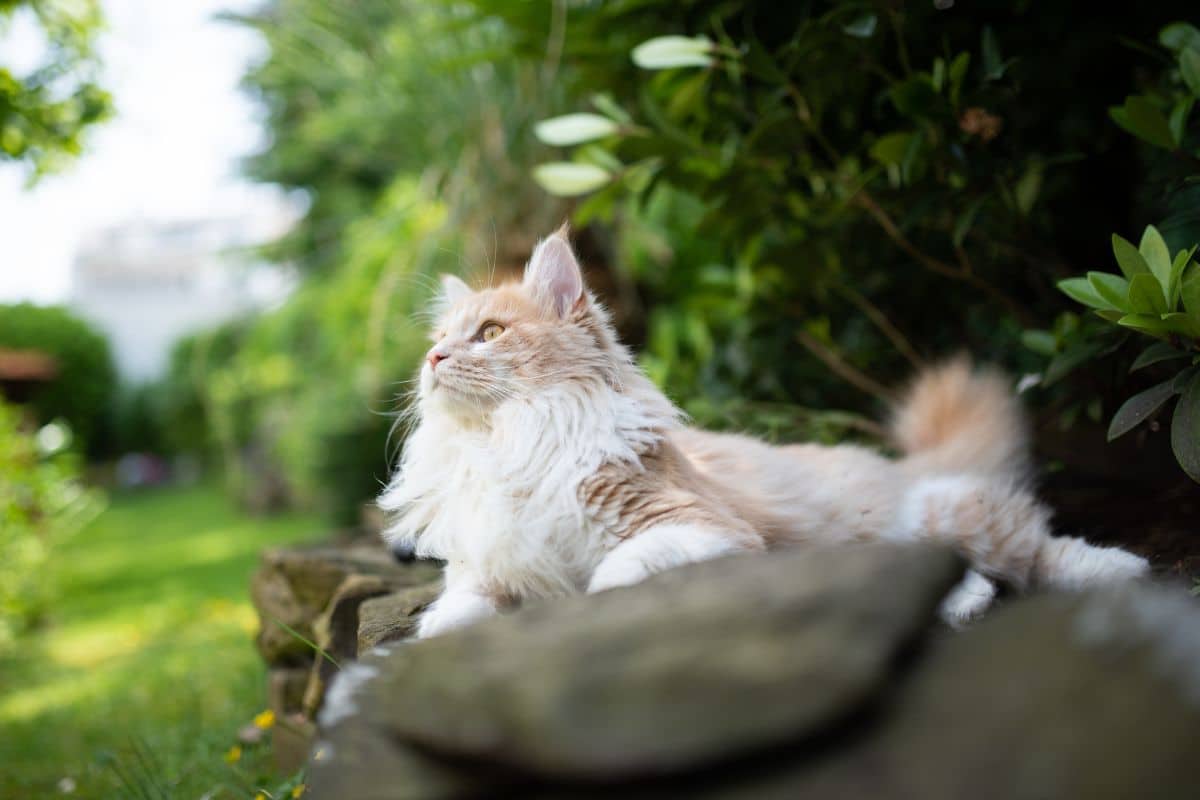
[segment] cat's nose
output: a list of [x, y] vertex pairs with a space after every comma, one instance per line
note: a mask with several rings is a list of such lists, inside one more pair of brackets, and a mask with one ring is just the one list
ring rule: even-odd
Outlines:
[[431, 367], [431, 369], [436, 369], [439, 363], [449, 357], [448, 354], [435, 350], [428, 351], [427, 360]]

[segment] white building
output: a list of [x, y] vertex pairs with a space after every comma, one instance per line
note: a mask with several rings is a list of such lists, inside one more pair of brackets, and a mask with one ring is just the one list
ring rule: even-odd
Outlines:
[[244, 313], [280, 302], [290, 292], [295, 280], [289, 270], [255, 260], [251, 247], [282, 234], [288, 221], [282, 215], [272, 220], [214, 219], [180, 222], [135, 222], [103, 230], [84, 238], [73, 263], [69, 305], [80, 315], [107, 334], [121, 378], [133, 382], [149, 381], [164, 373], [172, 344], [183, 336]]

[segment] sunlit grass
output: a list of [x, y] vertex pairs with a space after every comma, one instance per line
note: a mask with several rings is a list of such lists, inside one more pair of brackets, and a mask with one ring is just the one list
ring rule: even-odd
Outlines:
[[0, 660], [0, 798], [56, 796], [60, 780], [75, 786], [73, 797], [126, 797], [130, 780], [151, 797], [253, 797], [255, 772], [263, 766], [262, 752], [250, 753], [233, 767], [223, 760], [237, 733], [264, 705], [264, 672], [251, 643], [256, 620], [248, 597], [248, 582], [262, 547], [320, 534], [320, 524], [302, 517], [254, 519], [237, 513], [217, 490], [205, 487], [120, 496], [89, 529], [64, 546], [54, 565], [60, 591], [49, 627], [21, 642], [16, 653]]

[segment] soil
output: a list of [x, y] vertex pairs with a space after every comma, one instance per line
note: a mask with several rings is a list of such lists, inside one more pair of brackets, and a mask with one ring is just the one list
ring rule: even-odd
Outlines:
[[1121, 546], [1149, 559], [1156, 574], [1166, 577], [1182, 577], [1191, 582], [1200, 581], [1200, 486], [1180, 473], [1176, 479], [1149, 485], [1108, 478], [1081, 477], [1077, 474], [1063, 473], [1044, 481], [1041, 494], [1056, 511], [1056, 528], [1059, 532], [1082, 536], [1095, 544]]

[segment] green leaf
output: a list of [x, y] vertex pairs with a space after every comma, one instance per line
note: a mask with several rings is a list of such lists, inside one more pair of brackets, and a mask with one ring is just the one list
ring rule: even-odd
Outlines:
[[544, 143], [555, 146], [569, 146], [610, 136], [619, 130], [617, 123], [607, 117], [590, 113], [573, 113], [544, 120], [537, 123], [534, 128], [535, 136]]
[[1170, 278], [1172, 270], [1172, 262], [1169, 250], [1161, 235], [1153, 225], [1148, 225], [1145, 229], [1139, 247], [1139, 251], [1145, 260], [1150, 270], [1157, 279], [1164, 293], [1164, 298], [1170, 287]]
[[1175, 22], [1164, 27], [1159, 35], [1159, 42], [1169, 50], [1178, 51], [1188, 48], [1200, 50], [1200, 30], [1190, 24], [1182, 22]]
[[1200, 267], [1193, 262], [1185, 268], [1180, 283], [1180, 296], [1184, 309], [1195, 319], [1200, 320]]
[[983, 31], [981, 47], [985, 79], [991, 81], [1002, 78], [1009, 64], [1003, 61], [994, 32], [990, 26], [985, 26]]
[[1182, 78], [1195, 97], [1200, 97], [1200, 50], [1188, 48], [1182, 51], [1180, 55], [1180, 70]]
[[1044, 356], [1052, 356], [1057, 352], [1058, 346], [1056, 337], [1048, 331], [1042, 330], [1025, 330], [1021, 336], [1022, 344], [1030, 350]]
[[1178, 143], [1182, 143], [1186, 132], [1188, 118], [1196, 98], [1192, 97], [1181, 97], [1173, 108], [1168, 121], [1173, 140]]
[[1126, 327], [1137, 330], [1157, 338], [1167, 338], [1170, 332], [1169, 327], [1158, 315], [1150, 314], [1132, 314], [1123, 316], [1116, 320], [1117, 324]]
[[592, 94], [590, 100], [593, 106], [599, 111], [622, 125], [628, 126], [633, 124], [633, 117], [626, 111], [614, 100], [610, 94], [604, 93]]
[[1131, 372], [1162, 362], [1187, 357], [1187, 353], [1166, 342], [1156, 342], [1145, 349], [1138, 357], [1130, 368]]
[[1131, 279], [1136, 275], [1142, 273], [1149, 273], [1150, 269], [1145, 260], [1133, 244], [1119, 235], [1113, 234], [1112, 239], [1113, 252], [1120, 267], [1125, 277]]
[[885, 166], [898, 165], [902, 162], [913, 134], [909, 132], [894, 132], [878, 138], [869, 150], [871, 157]]
[[877, 22], [877, 16], [873, 13], [868, 13], [860, 16], [847, 25], [843, 27], [843, 32], [850, 36], [857, 38], [870, 38], [876, 30]]
[[1172, 420], [1171, 442], [1176, 459], [1185, 472], [1195, 481], [1200, 482], [1200, 370], [1196, 370], [1186, 387], [1176, 407]]
[[1116, 310], [1116, 307], [1106, 301], [1099, 296], [1086, 277], [1064, 279], [1056, 284], [1058, 289], [1078, 302], [1096, 309]]
[[922, 75], [914, 76], [892, 87], [889, 94], [897, 110], [909, 117], [923, 119], [933, 116], [942, 105], [944, 101], [934, 89], [928, 78]]
[[613, 174], [621, 172], [626, 166], [613, 153], [596, 144], [588, 144], [578, 149], [574, 155], [575, 163], [595, 165]]
[[1131, 397], [1123, 403], [1111, 420], [1107, 436], [1110, 442], [1131, 430], [1156, 412], [1165, 402], [1179, 393], [1175, 386], [1175, 379], [1172, 378], [1143, 391]]
[[934, 60], [931, 76], [931, 82], [935, 90], [940, 93], [945, 84], [946, 72], [946, 63], [943, 58], [939, 57]]
[[1170, 150], [1175, 148], [1175, 143], [1168, 120], [1145, 96], [1134, 95], [1127, 98], [1123, 106], [1110, 108], [1110, 117], [1127, 132], [1153, 145]]
[[533, 169], [533, 177], [541, 187], [551, 194], [558, 196], [578, 196], [595, 190], [609, 183], [613, 176], [610, 172], [596, 165], [567, 162], [553, 162], [540, 165]]
[[1156, 278], [1149, 274], [1139, 274], [1130, 279], [1129, 286], [1127, 307], [1137, 314], [1144, 314], [1161, 315], [1167, 311], [1164, 293]]
[[682, 67], [706, 67], [712, 65], [714, 59], [711, 54], [715, 44], [705, 36], [690, 37], [671, 35], [653, 38], [642, 43], [633, 49], [631, 56], [634, 63], [640, 68], [654, 70]]
[[961, 247], [966, 236], [972, 227], [977, 216], [988, 198], [984, 195], [974, 200], [956, 222], [952, 235], [952, 240], [955, 247]]
[[1129, 282], [1119, 276], [1100, 272], [1087, 272], [1087, 279], [1092, 287], [1100, 297], [1118, 309], [1127, 309], [1128, 304]]
[[948, 70], [950, 91], [949, 92], [950, 100], [953, 106], [958, 107], [962, 84], [967, 72], [970, 62], [970, 52], [962, 52], [955, 57], [951, 63]]
[[1195, 320], [1187, 314], [1175, 312], [1163, 315], [1162, 320], [1167, 326], [1169, 331], [1180, 334], [1185, 337], [1196, 339], [1200, 339], [1200, 322]]
[[1038, 165], [1029, 168], [1018, 182], [1014, 191], [1017, 208], [1022, 216], [1028, 216], [1031, 211], [1036, 200], [1042, 184], [1042, 170]]
[[1172, 263], [1169, 279], [1169, 285], [1167, 296], [1168, 307], [1171, 311], [1177, 308], [1180, 298], [1182, 276], [1196, 248], [1194, 247], [1190, 250], [1182, 250], [1177, 253]]

